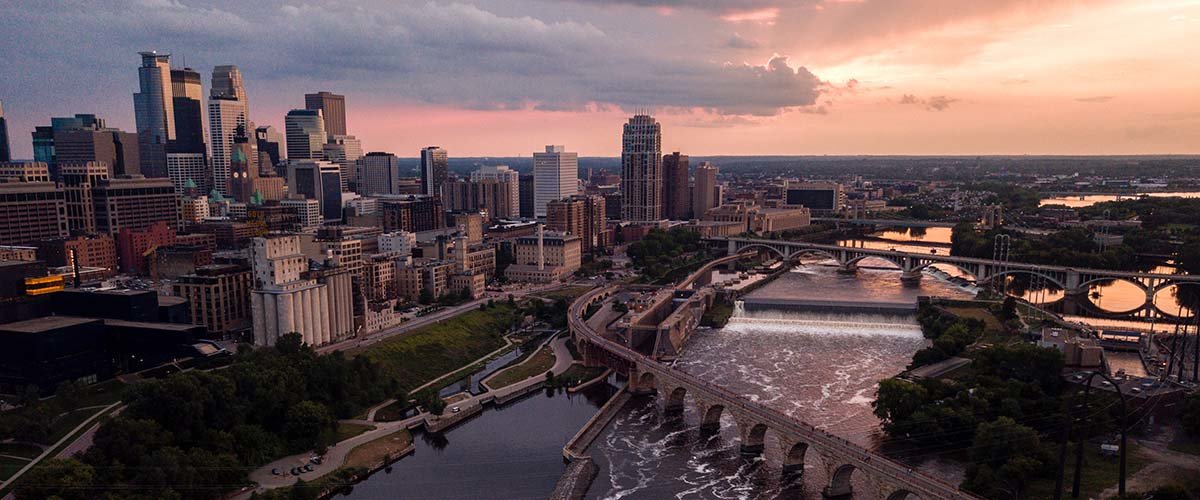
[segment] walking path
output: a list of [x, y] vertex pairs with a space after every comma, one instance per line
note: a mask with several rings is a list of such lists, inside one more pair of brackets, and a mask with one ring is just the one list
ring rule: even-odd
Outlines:
[[[403, 429], [411, 429], [422, 426], [429, 428], [444, 428], [472, 413], [478, 412], [485, 403], [504, 401], [513, 395], [525, 393], [545, 383], [545, 377], [538, 375], [506, 387], [469, 397], [453, 404], [462, 412], [436, 416], [426, 412], [403, 420], [391, 422], [371, 422], [354, 419], [342, 421], [376, 426], [374, 429], [330, 446], [324, 456], [321, 464], [313, 464], [314, 470], [295, 477], [289, 473], [292, 468], [308, 464], [313, 452], [308, 452], [283, 458], [265, 465], [250, 473], [249, 479], [258, 484], [256, 488], [245, 490], [232, 499], [247, 499], [254, 493], [291, 485], [302, 479], [311, 481], [333, 472], [342, 466], [351, 451], [361, 445]], [[556, 358], [552, 371], [557, 376], [570, 367], [573, 361], [566, 343], [570, 338], [562, 337], [550, 341]], [[374, 417], [375, 412], [386, 405], [380, 404], [373, 408], [368, 414], [368, 420]], [[283, 475], [273, 475], [273, 469], [278, 469]]]
[[75, 427], [62, 438], [52, 445], [47, 447], [42, 453], [16, 472], [8, 479], [0, 483], [0, 488], [6, 488], [17, 481], [21, 476], [36, 465], [69, 440], [80, 439], [76, 434], [113, 409], [121, 404], [120, 402], [115, 402], [103, 408]]

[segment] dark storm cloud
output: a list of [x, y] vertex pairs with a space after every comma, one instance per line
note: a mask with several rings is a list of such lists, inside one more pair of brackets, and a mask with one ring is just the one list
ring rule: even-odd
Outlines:
[[782, 56], [760, 65], [720, 63], [699, 54], [667, 54], [645, 49], [645, 42], [612, 35], [587, 22], [506, 15], [455, 2], [295, 5], [281, 3], [195, 2], [176, 0], [0, 4], [0, 29], [11, 39], [0, 47], [0, 60], [7, 61], [5, 82], [0, 83], [0, 92], [35, 100], [43, 97], [44, 70], [52, 68], [67, 79], [54, 85], [54, 92], [87, 85], [96, 73], [119, 74], [125, 85], [104, 91], [119, 100], [136, 91], [136, 51], [154, 49], [172, 52], [203, 73], [214, 64], [238, 64], [250, 80], [289, 88], [300, 84], [335, 85], [341, 90], [361, 93], [377, 101], [403, 100], [480, 109], [502, 109], [531, 106], [541, 109], [576, 109], [597, 104], [702, 108], [721, 114], [772, 115], [786, 108], [812, 105], [818, 94], [819, 79], [803, 67], [790, 67]]

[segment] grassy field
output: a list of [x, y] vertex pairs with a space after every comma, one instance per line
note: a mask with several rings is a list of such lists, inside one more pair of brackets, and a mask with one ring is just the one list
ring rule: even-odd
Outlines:
[[337, 443], [351, 438], [374, 429], [373, 426], [359, 424], [339, 422], [337, 425], [336, 436]]
[[362, 355], [378, 363], [386, 374], [397, 378], [403, 390], [410, 390], [446, 373], [457, 369], [505, 345], [503, 335], [513, 323], [516, 313], [512, 307], [501, 302], [486, 310], [475, 310], [419, 329], [409, 334], [392, 337], [367, 347], [351, 350], [347, 354], [351, 356]]
[[43, 450], [42, 448], [34, 445], [19, 443], [0, 443], [0, 455], [8, 455], [29, 458], [35, 458], [41, 454]]
[[347, 456], [346, 462], [342, 467], [357, 468], [369, 468], [375, 466], [387, 456], [404, 450], [412, 444], [411, 434], [406, 430], [402, 429], [393, 433], [360, 445], [352, 450]]
[[535, 295], [553, 300], [564, 299], [570, 302], [586, 293], [592, 289], [591, 287], [579, 286], [573, 286], [539, 293]]
[[[1085, 444], [1084, 459], [1081, 479], [1080, 498], [1097, 498], [1100, 492], [1116, 484], [1119, 476], [1119, 462], [1117, 457], [1102, 457], [1095, 444]], [[1055, 480], [1051, 477], [1031, 483], [1028, 487], [1024, 498], [1053, 498]], [[1136, 445], [1130, 445], [1127, 454], [1127, 479], [1149, 463], [1140, 454]], [[1070, 496], [1074, 473], [1074, 444], [1067, 450], [1069, 451], [1064, 480], [1064, 498]]]
[[493, 389], [497, 389], [509, 386], [534, 376], [542, 376], [553, 367], [555, 360], [554, 352], [548, 345], [540, 349], [523, 363], [506, 369], [487, 381], [487, 385]]
[[8, 457], [0, 457], [0, 480], [6, 480], [19, 470], [28, 464], [28, 460], [17, 459]]

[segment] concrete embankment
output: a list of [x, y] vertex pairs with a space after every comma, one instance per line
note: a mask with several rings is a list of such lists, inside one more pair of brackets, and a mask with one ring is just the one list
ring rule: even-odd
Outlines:
[[573, 460], [569, 463], [566, 470], [560, 478], [550, 496], [550, 500], [580, 500], [584, 497], [598, 473], [599, 468], [590, 457]]
[[580, 500], [584, 497], [598, 473], [599, 469], [587, 452], [589, 447], [608, 425], [632, 396], [629, 392], [621, 391], [613, 396], [576, 434], [563, 448], [564, 459], [568, 462], [567, 467], [549, 498], [553, 500]]

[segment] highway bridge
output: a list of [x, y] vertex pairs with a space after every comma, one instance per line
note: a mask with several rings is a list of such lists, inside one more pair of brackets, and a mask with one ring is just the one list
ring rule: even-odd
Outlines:
[[[935, 477], [929, 476], [800, 420], [705, 381], [672, 366], [647, 356], [610, 339], [590, 326], [583, 316], [591, 305], [599, 303], [616, 292], [618, 286], [592, 290], [572, 303], [568, 315], [569, 325], [586, 364], [593, 366], [607, 365], [629, 376], [629, 390], [636, 392], [655, 392], [662, 397], [668, 410], [682, 408], [689, 396], [702, 418], [702, 429], [718, 429], [721, 415], [727, 413], [737, 422], [743, 454], [762, 453], [767, 433], [774, 433], [782, 448], [785, 472], [792, 473], [803, 470], [807, 454], [817, 454], [830, 480], [822, 492], [829, 497], [851, 496], [883, 500], [922, 499], [972, 499], [977, 497]], [[853, 491], [852, 480], [857, 475], [868, 491]]]
[[957, 223], [953, 222], [895, 219], [865, 219], [855, 218], [851, 219], [835, 217], [813, 217], [811, 222], [828, 222], [841, 224], [862, 225], [867, 225], [881, 227], [898, 227], [921, 228], [941, 227], [948, 228], [954, 227]]
[[795, 260], [807, 256], [815, 256], [835, 260], [844, 271], [853, 272], [860, 262], [868, 258], [877, 258], [893, 263], [902, 271], [901, 280], [920, 281], [922, 269], [935, 264], [950, 265], [974, 277], [978, 284], [985, 284], [1010, 275], [1027, 275], [1039, 278], [1073, 296], [1085, 296], [1093, 284], [1117, 280], [1127, 281], [1145, 292], [1145, 300], [1141, 307], [1128, 313], [1134, 316], [1161, 319], [1176, 319], [1174, 312], [1160, 310], [1153, 301], [1157, 293], [1172, 286], [1200, 286], [1200, 275], [1166, 274], [1065, 267], [955, 256], [944, 253], [923, 253], [800, 242], [735, 237], [731, 238], [705, 238], [714, 248], [723, 249], [731, 256], [753, 250], [768, 252], [785, 260]]

